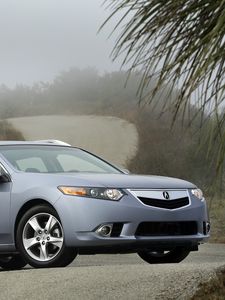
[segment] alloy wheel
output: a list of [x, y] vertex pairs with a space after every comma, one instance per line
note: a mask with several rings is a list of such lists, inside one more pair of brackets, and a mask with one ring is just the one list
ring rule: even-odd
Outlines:
[[37, 261], [42, 262], [47, 262], [51, 260], [57, 256], [60, 252], [63, 246], [64, 240], [64, 235], [62, 227], [58, 219], [54, 216], [48, 213], [40, 213], [31, 217], [26, 223], [23, 230], [22, 240], [24, 248], [28, 255]]

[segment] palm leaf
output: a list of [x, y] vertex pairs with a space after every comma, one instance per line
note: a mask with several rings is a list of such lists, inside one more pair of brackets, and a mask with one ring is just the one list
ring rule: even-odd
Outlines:
[[[139, 70], [142, 74], [138, 92], [141, 100], [150, 104], [158, 97], [154, 97], [164, 86], [169, 84], [179, 90], [178, 96], [173, 102], [165, 103], [172, 106], [174, 114], [173, 122], [180, 116], [185, 117], [190, 103], [194, 103], [198, 109], [198, 113], [191, 117], [190, 123], [197, 118], [201, 119], [200, 128], [210, 121], [213, 125], [213, 129], [207, 132], [207, 136], [201, 139], [206, 142], [209, 153], [217, 155], [217, 174], [222, 174], [224, 170], [225, 154], [225, 41], [225, 0], [110, 0], [106, 0], [113, 12], [102, 26], [109, 22], [111, 18], [119, 13], [120, 18], [114, 30], [120, 31], [113, 53], [114, 60], [125, 51], [125, 58], [122, 65], [130, 64], [129, 71]], [[155, 88], [148, 90], [153, 78], [155, 82]], [[220, 147], [213, 147], [217, 142]], [[198, 94], [198, 99], [193, 97]]]

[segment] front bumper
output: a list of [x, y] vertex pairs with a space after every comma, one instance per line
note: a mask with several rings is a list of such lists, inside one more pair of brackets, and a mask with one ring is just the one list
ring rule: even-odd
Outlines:
[[[81, 197], [68, 196], [62, 195], [60, 199], [55, 203], [55, 207], [60, 217], [64, 230], [66, 246], [73, 247], [85, 250], [97, 249], [93, 252], [106, 251], [103, 249], [115, 249], [116, 252], [120, 252], [138, 249], [144, 247], [148, 247], [153, 249], [158, 248], [168, 248], [176, 246], [184, 246], [193, 250], [197, 245], [208, 240], [209, 234], [205, 229], [205, 225], [208, 221], [208, 215], [205, 201], [200, 201], [190, 194], [191, 205], [176, 210], [162, 209], [144, 205], [128, 192], [120, 201], [101, 200]], [[145, 222], [185, 222], [196, 222], [197, 226], [197, 230], [196, 234], [189, 235], [137, 236], [136, 232], [140, 223]], [[97, 229], [104, 224], [113, 224], [116, 223], [122, 223], [122, 227], [119, 236], [115, 237], [110, 236], [104, 237], [98, 234]]]

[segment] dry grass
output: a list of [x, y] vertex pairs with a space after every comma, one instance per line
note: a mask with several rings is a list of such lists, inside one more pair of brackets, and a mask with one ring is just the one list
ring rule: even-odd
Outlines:
[[225, 271], [224, 269], [220, 269], [222, 270], [219, 270], [214, 278], [208, 282], [204, 283], [205, 284], [200, 284], [199, 288], [195, 295], [190, 299], [193, 300], [202, 300], [200, 299], [209, 300], [224, 300], [225, 298]]
[[22, 134], [11, 125], [11, 124], [4, 120], [1, 120], [0, 123], [0, 140], [24, 140], [24, 138]]
[[208, 202], [210, 218], [211, 224], [211, 235], [210, 242], [221, 243], [225, 243], [225, 199], [221, 199], [216, 198], [212, 199]]

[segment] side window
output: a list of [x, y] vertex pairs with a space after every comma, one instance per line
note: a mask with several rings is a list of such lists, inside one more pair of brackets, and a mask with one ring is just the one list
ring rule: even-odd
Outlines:
[[40, 172], [44, 173], [47, 172], [47, 169], [44, 163], [41, 158], [37, 157], [30, 157], [32, 158], [20, 159], [22, 160], [17, 160], [16, 163], [18, 166], [19, 170], [26, 172]]

